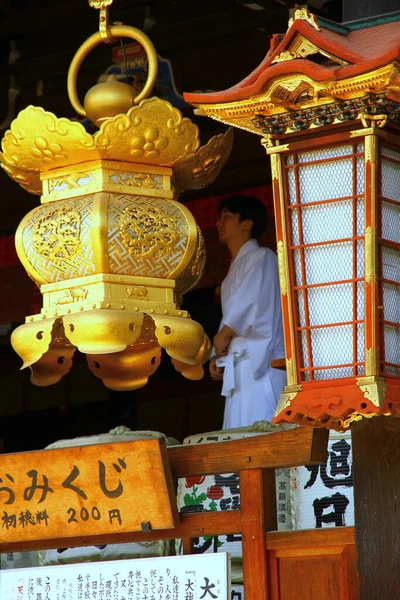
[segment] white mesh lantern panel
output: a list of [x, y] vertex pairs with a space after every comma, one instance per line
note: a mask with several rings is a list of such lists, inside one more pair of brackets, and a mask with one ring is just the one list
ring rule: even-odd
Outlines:
[[391, 148], [384, 146], [382, 146], [381, 151], [382, 155], [386, 157], [391, 158], [400, 162], [400, 151], [395, 150]]
[[301, 202], [304, 203], [347, 197], [352, 195], [353, 187], [353, 167], [352, 158], [327, 163], [319, 164], [305, 165], [299, 168], [299, 183]]
[[[400, 191], [399, 187], [400, 177], [400, 166], [392, 161], [381, 158], [382, 184], [382, 196], [386, 198], [394, 200], [400, 203]], [[397, 160], [400, 161], [400, 153], [392, 151], [397, 155]]]
[[[383, 279], [381, 286], [381, 291], [383, 299], [383, 308], [384, 356], [384, 372], [388, 375], [400, 377], [400, 285], [400, 248], [386, 247], [384, 241], [381, 245], [381, 275]], [[381, 147], [381, 193], [382, 197], [381, 214], [381, 230], [380, 235], [383, 240], [400, 244], [400, 152], [386, 147]]]
[[315, 326], [330, 323], [336, 323], [352, 321], [353, 315], [352, 299], [353, 295], [352, 284], [350, 283], [311, 288], [308, 289], [308, 302], [310, 326]]
[[[312, 350], [312, 360], [314, 366], [330, 366], [347, 364], [352, 362], [353, 352], [353, 330], [352, 325], [339, 326], [320, 329], [314, 329], [310, 331]], [[314, 378], [318, 379], [350, 377], [353, 374], [352, 367], [338, 367], [337, 369], [317, 370], [314, 373]], [[329, 374], [335, 370], [335, 375]]]
[[364, 240], [358, 240], [356, 244], [356, 250], [357, 254], [356, 258], [357, 266], [357, 278], [363, 278], [364, 276], [364, 270], [365, 266], [364, 259]]
[[308, 247], [304, 249], [304, 253], [306, 272], [306, 285], [315, 284], [319, 284], [352, 279], [353, 275], [353, 248], [351, 242], [341, 242], [339, 243]]
[[[307, 341], [307, 336], [305, 331], [304, 330], [300, 332], [300, 343], [302, 355], [302, 366], [307, 369], [310, 365], [309, 355]], [[310, 377], [308, 372], [303, 373], [304, 380], [308, 381]]]
[[[362, 324], [357, 324], [357, 362], [364, 363], [364, 343], [365, 339], [364, 328], [364, 323], [360, 323]], [[363, 364], [357, 366], [357, 375], [364, 375], [365, 372]]]
[[338, 202], [321, 204], [303, 207], [301, 212], [302, 216], [303, 236], [303, 243], [307, 244], [321, 242], [328, 240], [335, 240], [352, 237], [353, 233], [352, 228], [352, 200]]
[[357, 236], [364, 236], [364, 198], [358, 198], [356, 202], [356, 217], [357, 221], [356, 226], [356, 232]]
[[357, 320], [363, 320], [364, 318], [365, 309], [364, 296], [364, 282], [362, 281], [357, 283]]
[[[400, 243], [400, 203], [397, 205], [384, 201], [382, 203], [382, 237], [383, 239], [392, 241], [396, 243]], [[400, 187], [400, 180], [398, 184]]]
[[386, 365], [385, 369], [387, 374], [392, 375], [398, 377], [400, 376], [400, 327], [397, 327], [385, 324], [384, 327], [385, 349], [385, 359], [387, 363], [394, 363], [394, 365]]
[[295, 285], [298, 286], [304, 285], [302, 271], [302, 266], [300, 254], [300, 250], [294, 250], [292, 254], [293, 258], [294, 272]]
[[294, 205], [292, 204], [296, 204], [297, 200], [296, 185], [295, 177], [295, 173], [293, 169], [289, 169], [287, 176], [288, 188], [289, 204]]
[[383, 281], [383, 293], [384, 317], [385, 321], [389, 321], [392, 323], [400, 323], [400, 286], [390, 284]]
[[298, 219], [298, 209], [294, 209], [290, 211], [291, 223], [291, 242], [293, 246], [296, 246], [300, 244], [299, 230]]
[[310, 162], [321, 161], [329, 159], [334, 159], [343, 156], [348, 156], [353, 154], [353, 145], [344, 145], [341, 146], [326, 148], [308, 152], [304, 152], [297, 155], [298, 163], [303, 163]]
[[[364, 163], [364, 158], [362, 155], [361, 157], [357, 157], [356, 162], [356, 193], [359, 194], [363, 194], [364, 192], [364, 170], [365, 172]], [[362, 150], [363, 152], [363, 147]]]
[[306, 325], [305, 313], [304, 296], [304, 291], [302, 290], [297, 290], [296, 292], [297, 302], [298, 312], [299, 326], [301, 327], [305, 327]]
[[[305, 152], [286, 158], [287, 185], [289, 200], [289, 218], [292, 264], [295, 286], [304, 287], [294, 292], [297, 303], [297, 326], [301, 328], [312, 327], [298, 331], [298, 336], [303, 380], [350, 377], [364, 372], [364, 365], [353, 367], [356, 362], [364, 363], [364, 323], [353, 324], [354, 320], [364, 320], [364, 285], [354, 280], [364, 276], [364, 198], [360, 197], [364, 192], [364, 144], [348, 145]], [[357, 314], [353, 314], [355, 302]], [[305, 318], [308, 311], [308, 324]]]
[[386, 247], [382, 246], [382, 274], [383, 278], [400, 283], [400, 250]]

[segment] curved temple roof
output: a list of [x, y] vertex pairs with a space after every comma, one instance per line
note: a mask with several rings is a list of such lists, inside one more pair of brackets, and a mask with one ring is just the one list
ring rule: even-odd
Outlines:
[[367, 22], [361, 29], [354, 24], [345, 27], [316, 17], [304, 9], [300, 9], [290, 21], [286, 34], [276, 34], [272, 36], [269, 50], [263, 62], [246, 78], [229, 89], [212, 93], [185, 93], [184, 98], [190, 103], [199, 105], [239, 102], [263, 94], [273, 81], [292, 74], [302, 75], [321, 84], [362, 76], [392, 64], [397, 72], [392, 75], [396, 79], [391, 81], [390, 96], [396, 100], [400, 100], [400, 78], [399, 71], [400, 43], [400, 13], [396, 14], [387, 22], [379, 22], [383, 19]]

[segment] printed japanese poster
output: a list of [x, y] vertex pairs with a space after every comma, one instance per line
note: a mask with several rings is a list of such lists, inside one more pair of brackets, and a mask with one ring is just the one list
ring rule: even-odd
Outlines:
[[351, 436], [350, 432], [343, 433], [331, 432], [329, 438], [326, 461], [320, 465], [292, 468], [291, 473], [292, 515], [294, 529], [305, 529], [344, 526], [354, 526], [353, 476], [352, 467]]
[[102, 562], [24, 569], [5, 570], [0, 573], [0, 600], [83, 600], [87, 598], [99, 600], [231, 600], [230, 577], [230, 558], [228, 553], [212, 554]]

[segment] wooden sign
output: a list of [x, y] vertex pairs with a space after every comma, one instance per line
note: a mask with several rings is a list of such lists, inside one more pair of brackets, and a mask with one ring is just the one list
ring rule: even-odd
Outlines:
[[0, 544], [28, 542], [30, 547], [35, 540], [62, 539], [112, 534], [173, 528], [179, 520], [164, 439], [149, 439], [136, 441], [13, 454], [0, 455]]

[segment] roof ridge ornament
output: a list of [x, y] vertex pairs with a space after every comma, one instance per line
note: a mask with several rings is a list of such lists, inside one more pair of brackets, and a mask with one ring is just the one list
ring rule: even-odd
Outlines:
[[288, 30], [290, 29], [296, 20], [305, 20], [313, 27], [318, 31], [322, 31], [321, 30], [317, 23], [315, 15], [309, 12], [308, 5], [295, 5], [293, 10], [291, 8], [290, 14], [291, 16], [288, 22]]

